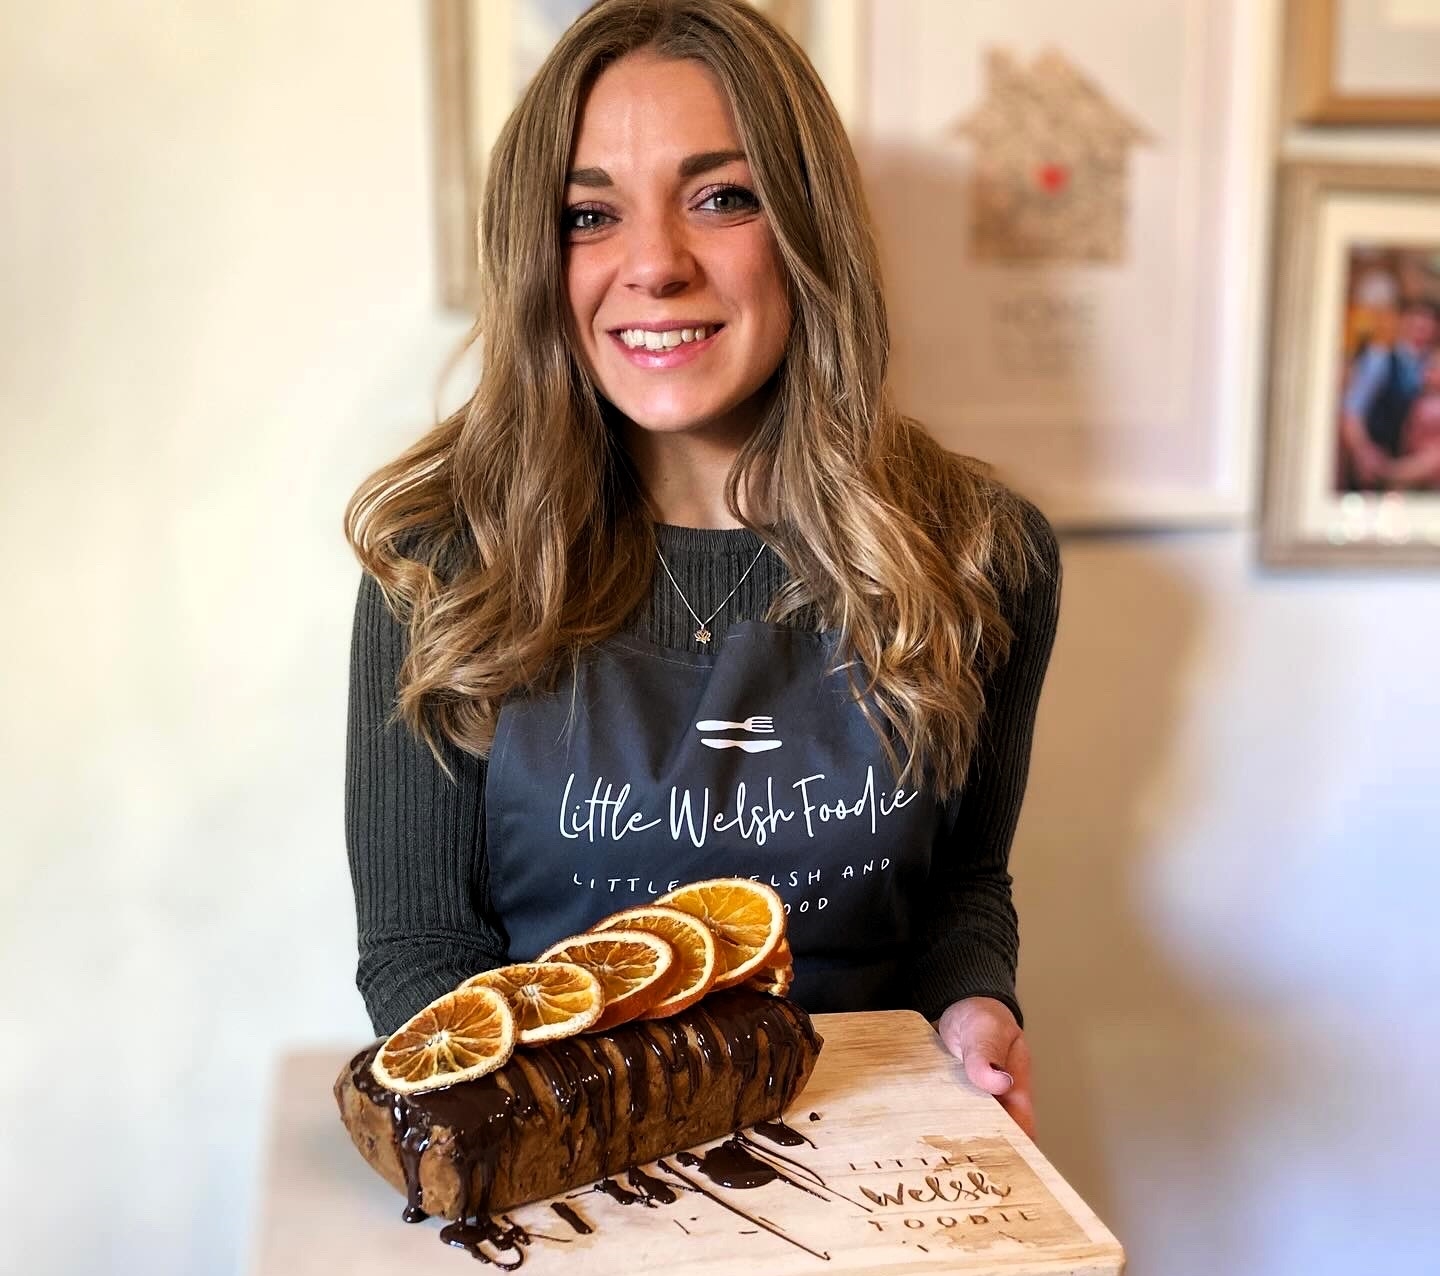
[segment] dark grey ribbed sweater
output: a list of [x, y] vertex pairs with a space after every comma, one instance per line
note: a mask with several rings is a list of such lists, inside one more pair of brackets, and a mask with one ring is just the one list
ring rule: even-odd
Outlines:
[[[505, 945], [490, 912], [484, 830], [485, 761], [450, 749], [446, 758], [457, 780], [448, 780], [427, 748], [402, 726], [388, 723], [406, 643], [405, 630], [391, 615], [375, 582], [367, 576], [360, 586], [352, 646], [346, 789], [347, 844], [357, 911], [359, 956], [357, 982], [376, 1032], [385, 1036], [429, 1002], [469, 976], [505, 961]], [[923, 931], [913, 954], [911, 1005], [933, 1020], [951, 1003], [969, 995], [992, 995], [1019, 1011], [1015, 996], [1018, 931], [1007, 864], [1027, 777], [1036, 708], [1056, 629], [1060, 580], [1058, 548], [1048, 523], [1032, 507], [1027, 513], [1044, 562], [1022, 595], [1005, 601], [1016, 635], [1009, 660], [986, 684], [986, 714], [966, 785], [947, 805], [945, 824], [935, 849]], [[702, 530], [663, 526], [657, 529], [661, 551], [687, 599], [702, 617], [710, 615], [755, 557], [762, 542], [746, 530]], [[696, 651], [695, 623], [664, 573], [657, 569], [650, 599], [635, 619], [634, 630], [660, 645]], [[762, 616], [786, 573], [774, 553], [766, 552], [710, 626], [717, 650], [730, 623]]]

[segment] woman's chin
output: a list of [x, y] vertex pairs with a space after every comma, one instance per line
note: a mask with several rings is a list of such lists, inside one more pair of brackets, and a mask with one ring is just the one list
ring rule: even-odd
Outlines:
[[632, 429], [643, 435], [664, 436], [735, 434], [742, 436], [748, 431], [737, 417], [733, 409], [668, 406], [664, 408], [637, 406], [632, 410], [622, 405], [617, 405]]

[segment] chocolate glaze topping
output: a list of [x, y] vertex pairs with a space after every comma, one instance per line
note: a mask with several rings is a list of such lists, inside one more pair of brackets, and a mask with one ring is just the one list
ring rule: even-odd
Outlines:
[[[820, 1044], [807, 1015], [792, 1003], [747, 989], [717, 993], [677, 1016], [622, 1025], [606, 1033], [518, 1048], [507, 1065], [484, 1078], [406, 1096], [388, 1091], [370, 1072], [380, 1041], [355, 1056], [348, 1065], [355, 1090], [388, 1112], [406, 1183], [406, 1221], [425, 1219], [419, 1166], [437, 1128], [447, 1130], [466, 1196], [460, 1218], [443, 1230], [441, 1238], [501, 1267], [518, 1266], [529, 1238], [514, 1222], [502, 1227], [488, 1216], [497, 1169], [529, 1123], [544, 1117], [538, 1094], [546, 1090], [567, 1119], [583, 1113], [578, 1139], [556, 1139], [555, 1155], [574, 1166], [581, 1145], [603, 1151], [602, 1179], [592, 1189], [626, 1205], [672, 1204], [677, 1187], [639, 1169], [629, 1169], [627, 1189], [612, 1177], [634, 1164], [632, 1130], [650, 1115], [651, 1075], [669, 1073], [672, 1082], [654, 1087], [653, 1099], [665, 1107], [654, 1118], [676, 1123], [684, 1104], [720, 1066], [747, 1080], [761, 1075], [765, 1108], [777, 1116], [795, 1095], [804, 1067]], [[754, 1186], [775, 1180], [776, 1172], [734, 1139], [695, 1162], [701, 1173], [724, 1186]], [[763, 1123], [765, 1136], [787, 1147], [794, 1132], [777, 1120]], [[737, 1085], [731, 1128], [741, 1125], [743, 1087]]]

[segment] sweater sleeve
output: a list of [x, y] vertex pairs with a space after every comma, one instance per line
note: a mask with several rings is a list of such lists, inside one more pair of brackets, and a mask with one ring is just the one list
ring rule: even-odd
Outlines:
[[1057, 627], [1061, 575], [1058, 545], [1049, 522], [1031, 505], [1025, 516], [1041, 557], [1026, 588], [1008, 609], [1014, 636], [1008, 659], [987, 681], [984, 718], [964, 787], [949, 803], [933, 856], [927, 910], [915, 950], [914, 991], [916, 1008], [933, 1021], [952, 1003], [968, 996], [987, 995], [1006, 1003], [1023, 1023], [1015, 991], [1019, 926], [1012, 900], [1008, 858], [1026, 786], [1038, 702]]
[[445, 757], [455, 779], [447, 777], [427, 747], [402, 723], [389, 721], [406, 646], [405, 630], [392, 614], [377, 583], [366, 574], [358, 595], [351, 651], [345, 799], [347, 847], [357, 914], [358, 955], [357, 984], [376, 1033], [386, 1036], [424, 1006], [476, 972], [503, 963], [507, 946], [502, 929], [488, 913], [484, 828], [485, 762], [451, 747]]

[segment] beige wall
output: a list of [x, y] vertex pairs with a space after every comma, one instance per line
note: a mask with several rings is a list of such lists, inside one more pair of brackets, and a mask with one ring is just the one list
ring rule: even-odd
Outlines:
[[[0, 67], [4, 144], [0, 332], [5, 641], [0, 788], [0, 1000], [6, 1041], [0, 1072], [10, 1096], [0, 1146], [0, 1271], [218, 1273], [238, 1270], [256, 1171], [263, 1086], [275, 1051], [286, 1041], [363, 1039], [369, 1029], [353, 986], [353, 917], [340, 823], [347, 635], [357, 573], [338, 531], [345, 499], [368, 467], [397, 450], [429, 412], [439, 366], [465, 326], [434, 311], [423, 28], [416, 5], [369, 2], [91, 3], [8, 4]], [[63, 1069], [82, 1078], [72, 1111], [49, 1083]], [[36, 1182], [54, 1183], [60, 1199], [35, 1201]]]
[[[1230, 533], [1067, 541], [1063, 624], [1043, 704], [1028, 801], [1013, 855], [1023, 935], [1021, 990], [1036, 1054], [1042, 1146], [1127, 1245], [1137, 1274], [1419, 1272], [1440, 1239], [1429, 1210], [1437, 1185], [1433, 1150], [1440, 1120], [1433, 1078], [1440, 1042], [1435, 995], [1440, 953], [1433, 926], [1440, 774], [1434, 736], [1440, 697], [1432, 670], [1440, 597], [1433, 578], [1320, 579], [1259, 574], [1250, 537]], [[1375, 1185], [1356, 1213], [1346, 1183]]]
[[[8, 5], [0, 59], [3, 140], [0, 518], [6, 621], [0, 780], [0, 1081], [8, 1098], [0, 1159], [0, 1269], [33, 1272], [237, 1272], [249, 1227], [267, 1071], [278, 1049], [304, 1041], [359, 1041], [367, 1029], [351, 980], [353, 929], [340, 823], [345, 657], [355, 573], [337, 532], [342, 502], [367, 467], [396, 450], [427, 414], [439, 365], [464, 326], [433, 311], [423, 34], [417, 6], [370, 1], [94, 4]], [[1420, 1213], [1439, 1122], [1429, 1074], [1440, 1035], [1434, 1012], [1437, 790], [1435, 645], [1440, 599], [1433, 577], [1265, 576], [1242, 532], [1066, 541], [1066, 603], [1015, 860], [1025, 935], [1023, 988], [1038, 1056], [1045, 1147], [1131, 1247], [1136, 1273], [1395, 1271], [1433, 1235]]]

